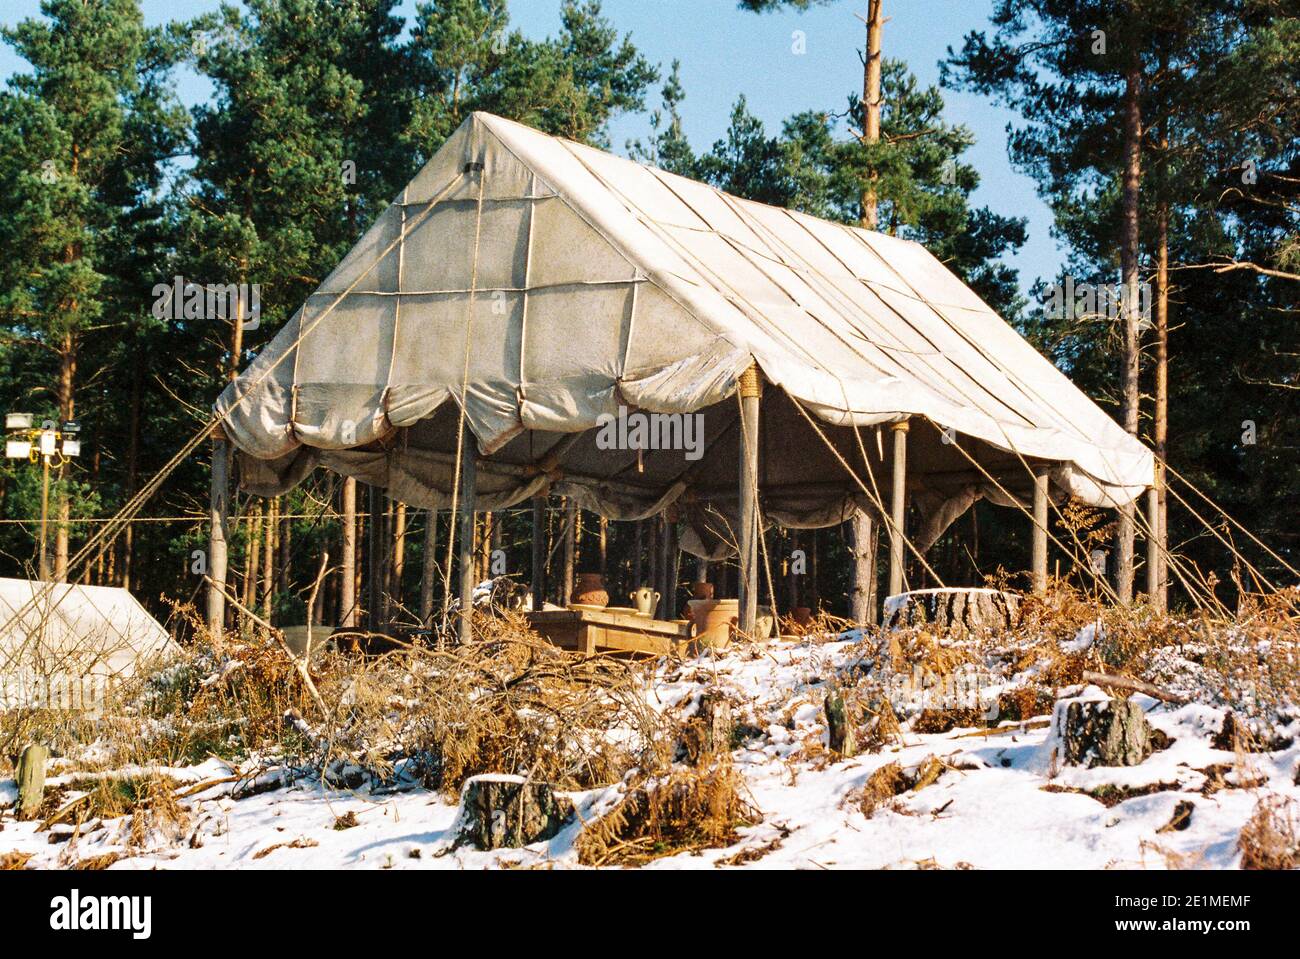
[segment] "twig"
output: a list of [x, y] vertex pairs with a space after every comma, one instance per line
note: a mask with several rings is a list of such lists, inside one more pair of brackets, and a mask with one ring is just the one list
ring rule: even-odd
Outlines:
[[1082, 682], [1143, 693], [1164, 702], [1175, 704], [1187, 704], [1188, 699], [1166, 691], [1149, 683], [1132, 678], [1085, 670], [1081, 674]]

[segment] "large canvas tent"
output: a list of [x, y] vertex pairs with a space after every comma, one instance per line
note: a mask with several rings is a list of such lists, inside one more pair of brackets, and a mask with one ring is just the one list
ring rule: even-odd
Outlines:
[[[410, 504], [447, 508], [457, 483], [460, 416], [477, 445], [477, 507], [500, 510], [548, 490], [614, 519], [641, 518], [674, 506], [685, 523], [682, 547], [712, 557], [736, 548], [726, 518], [737, 515], [737, 468], [746, 436], [738, 394], [747, 370], [762, 375], [756, 483], [762, 518], [797, 527], [835, 525], [857, 509], [879, 512], [895, 473], [882, 428], [910, 422], [905, 489], [923, 515], [922, 546], [980, 496], [1010, 505], [1033, 496], [1037, 468], [1052, 496], [1110, 508], [1128, 504], [1153, 483], [1153, 454], [1123, 430], [920, 244], [733, 197], [708, 186], [479, 112], [462, 125], [216, 404], [222, 427], [236, 449], [242, 487], [263, 496], [286, 492], [318, 465], [356, 478]], [[606, 449], [598, 428], [621, 410], [702, 415], [703, 443], [699, 451]]]
[[76, 707], [93, 707], [108, 686], [134, 677], [140, 664], [176, 656], [180, 650], [166, 631], [125, 588], [0, 578], [0, 679], [0, 709], [34, 705]]

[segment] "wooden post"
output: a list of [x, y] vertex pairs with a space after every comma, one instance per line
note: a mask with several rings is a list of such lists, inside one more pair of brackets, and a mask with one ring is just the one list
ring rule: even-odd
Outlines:
[[477, 463], [477, 451], [475, 439], [469, 429], [465, 426], [462, 442], [462, 462], [458, 537], [460, 621], [459, 626], [459, 639], [462, 644], [469, 644], [473, 639], [472, 624], [472, 600], [474, 585], [474, 546]]
[[426, 514], [426, 519], [421, 576], [420, 622], [423, 629], [430, 626], [433, 608], [435, 580], [437, 541], [437, 523], [438, 515], [436, 509], [429, 509]]
[[545, 578], [546, 550], [545, 533], [545, 517], [546, 499], [545, 495], [535, 495], [531, 502], [531, 561], [530, 565], [532, 605], [534, 611], [544, 610], [546, 589]]
[[762, 390], [761, 373], [757, 364], [752, 364], [740, 379], [741, 414], [741, 460], [739, 474], [740, 492], [739, 581], [739, 631], [745, 635], [752, 634], [757, 613], [758, 585], [758, 487], [760, 398]]
[[1161, 586], [1163, 557], [1160, 550], [1160, 492], [1157, 486], [1152, 486], [1147, 492], [1147, 586], [1148, 602], [1158, 610], [1164, 610], [1163, 593]]
[[391, 581], [390, 604], [402, 609], [404, 596], [402, 583], [405, 569], [405, 547], [407, 516], [406, 503], [399, 502], [395, 504], [393, 527], [393, 555]]
[[268, 501], [265, 513], [265, 526], [262, 563], [263, 569], [262, 614], [264, 619], [270, 621], [272, 617], [272, 610], [276, 579], [274, 570], [276, 551], [276, 535], [279, 524], [279, 497], [274, 497]]
[[343, 483], [341, 496], [342, 528], [340, 587], [340, 627], [347, 629], [355, 628], [357, 623], [356, 608], [356, 537], [357, 533], [356, 512], [356, 479], [347, 476]]
[[560, 605], [567, 605], [572, 599], [575, 572], [577, 527], [578, 518], [576, 505], [570, 497], [562, 498], [564, 523], [563, 528], [563, 560]]
[[[258, 587], [260, 580], [260, 562], [262, 553], [261, 538], [263, 527], [263, 504], [259, 499], [248, 514], [247, 524], [246, 564], [243, 588], [243, 607], [251, 610], [257, 605]], [[251, 624], [245, 619], [241, 633], [251, 630]]]
[[893, 440], [893, 460], [890, 543], [889, 594], [896, 595], [903, 591], [906, 457], [906, 443], [909, 426], [907, 419], [891, 425]]
[[822, 604], [821, 599], [819, 566], [820, 538], [818, 529], [812, 529], [809, 534], [811, 542], [808, 553], [809, 569], [809, 604], [814, 614], [819, 612]]
[[368, 486], [368, 514], [366, 531], [367, 627], [370, 632], [378, 632], [382, 624], [382, 588], [384, 564], [382, 555], [383, 543], [383, 507], [381, 490], [376, 486]]
[[207, 593], [207, 624], [215, 648], [220, 649], [222, 644], [225, 613], [225, 590], [228, 562], [228, 474], [229, 444], [220, 426], [215, 426], [212, 432], [212, 455], [210, 505], [210, 537], [208, 563], [208, 574], [211, 579]]
[[662, 516], [663, 528], [660, 543], [659, 578], [655, 586], [656, 591], [660, 593], [656, 614], [657, 618], [664, 620], [672, 619], [674, 615], [677, 568], [676, 525], [665, 512]]
[[43, 800], [45, 781], [45, 764], [48, 757], [48, 748], [39, 744], [29, 744], [22, 750], [15, 772], [16, 785], [18, 794], [15, 812], [17, 820], [36, 818]]
[[1038, 465], [1034, 470], [1032, 557], [1032, 588], [1035, 593], [1044, 593], [1047, 586], [1048, 528], [1048, 467]]

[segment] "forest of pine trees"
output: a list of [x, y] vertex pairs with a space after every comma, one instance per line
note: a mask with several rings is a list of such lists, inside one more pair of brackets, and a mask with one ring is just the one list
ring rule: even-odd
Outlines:
[[[989, 25], [950, 46], [941, 87], [926, 87], [890, 49], [887, 24], [876, 60], [864, 54], [864, 84], [836, 103], [812, 103], [771, 131], [738, 99], [728, 127], [711, 146], [687, 142], [680, 119], [691, 107], [676, 64], [653, 64], [594, 0], [567, 0], [549, 38], [532, 40], [512, 25], [505, 0], [421, 0], [408, 22], [395, 0], [249, 0], [190, 21], [147, 27], [137, 0], [43, 0], [41, 16], [5, 29], [3, 39], [29, 66], [0, 89], [0, 387], [7, 409], [83, 424], [83, 454], [52, 477], [50, 555], [56, 577], [129, 587], [159, 615], [200, 595], [195, 551], [205, 548], [209, 468], [202, 450], [173, 473], [123, 535], [76, 567], [68, 560], [200, 426], [224, 383], [265, 344], [467, 114], [481, 109], [636, 158], [743, 196], [914, 239], [926, 245], [1123, 425], [1295, 566], [1300, 490], [1300, 9], [1295, 0], [993, 0]], [[321, 551], [338, 556], [346, 498], [364, 515], [373, 501], [323, 472], [278, 501], [235, 497], [230, 578], [247, 605], [285, 622], [301, 622]], [[1026, 239], [1025, 220], [974, 203], [980, 174], [963, 158], [974, 136], [945, 110], [944, 88], [973, 92], [1014, 111], [1007, 163], [1034, 180], [1069, 260], [1025, 297], [1015, 255]], [[565, 505], [553, 501], [547, 532], [553, 596], [575, 566], [607, 571], [617, 586], [687, 580], [663, 523], [617, 524], [577, 512], [573, 549], [564, 546]], [[934, 545], [932, 563], [949, 583], [1025, 568], [1030, 528], [1018, 514], [981, 504]], [[379, 575], [394, 603], [424, 613], [435, 584], [422, 559], [448, 535], [425, 512], [378, 499], [380, 514], [359, 519], [382, 529]], [[0, 469], [0, 576], [33, 575], [41, 471], [8, 461]], [[817, 578], [787, 598], [849, 613], [853, 538], [846, 528], [783, 535], [782, 546], [810, 550]], [[197, 283], [257, 284], [260, 312], [215, 323], [156, 309], [155, 286], [180, 277]], [[1168, 544], [1229, 589], [1232, 557], [1192, 510], [1225, 525], [1186, 489], [1168, 499]], [[510, 571], [529, 569], [531, 511], [480, 516], [480, 573], [500, 548]], [[1114, 322], [1052, 308], [1052, 291], [1067, 281], [1124, 290]], [[367, 568], [332, 577], [318, 597], [317, 620], [341, 622]], [[1113, 545], [1117, 564], [1133, 563], [1133, 519], [1099, 514], [1077, 520]], [[740, 0], [735, 18], [801, 9], [837, 0]], [[610, 143], [611, 119], [645, 113], [650, 134], [629, 144]], [[174, 92], [182, 68], [208, 80], [212, 96], [188, 109]], [[1224, 527], [1225, 535], [1265, 573], [1282, 568], [1268, 553]]]

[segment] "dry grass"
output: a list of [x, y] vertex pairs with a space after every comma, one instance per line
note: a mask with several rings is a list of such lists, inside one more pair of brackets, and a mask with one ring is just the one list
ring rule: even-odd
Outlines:
[[760, 822], [760, 814], [749, 798], [742, 779], [726, 756], [710, 767], [675, 769], [666, 775], [630, 786], [620, 802], [597, 820], [586, 824], [577, 842], [580, 863], [591, 866], [614, 865], [637, 865], [663, 856], [731, 845], [740, 839], [736, 828]]
[[1251, 818], [1241, 830], [1237, 844], [1241, 854], [1241, 868], [1257, 870], [1290, 870], [1300, 866], [1300, 804], [1287, 797], [1272, 793], [1259, 799]]
[[914, 780], [906, 774], [898, 762], [894, 761], [885, 764], [874, 771], [860, 788], [849, 794], [848, 801], [857, 804], [865, 817], [871, 818], [878, 809], [912, 787]]

